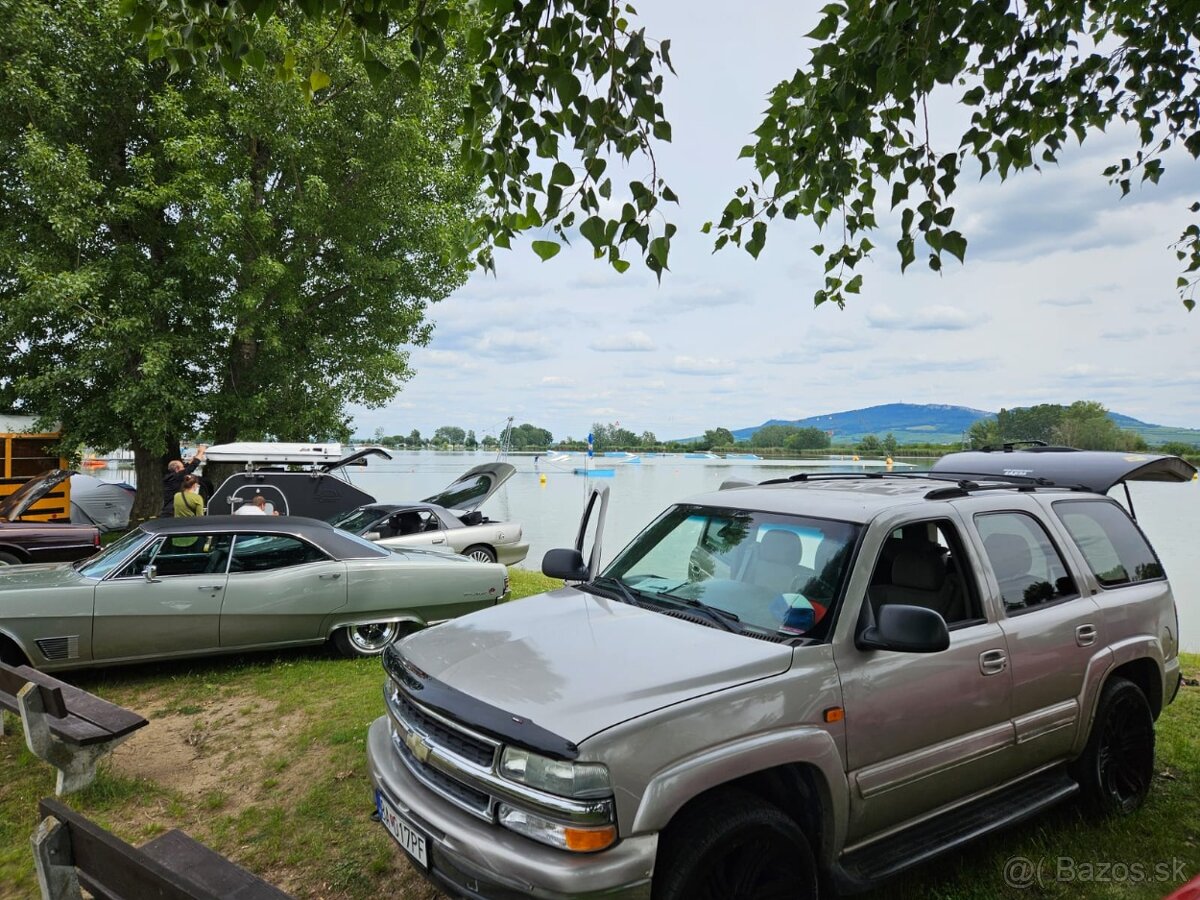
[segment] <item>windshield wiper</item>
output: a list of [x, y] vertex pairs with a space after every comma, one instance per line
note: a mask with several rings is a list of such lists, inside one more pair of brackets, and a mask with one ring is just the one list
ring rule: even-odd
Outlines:
[[741, 633], [740, 618], [734, 613], [706, 604], [696, 599], [679, 596], [664, 592], [646, 593], [638, 594], [648, 600], [662, 600], [671, 602], [703, 614], [715, 624], [730, 632]]
[[634, 594], [626, 584], [618, 578], [610, 576], [599, 576], [590, 582], [586, 582], [584, 586], [595, 586], [599, 585], [603, 588], [610, 588], [618, 594], [619, 598], [630, 605], [641, 606], [638, 596]]
[[658, 592], [656, 596], [669, 599], [683, 604], [687, 606], [718, 615], [733, 622], [741, 623], [740, 616], [730, 611], [704, 603], [698, 599], [682, 596], [667, 592]]

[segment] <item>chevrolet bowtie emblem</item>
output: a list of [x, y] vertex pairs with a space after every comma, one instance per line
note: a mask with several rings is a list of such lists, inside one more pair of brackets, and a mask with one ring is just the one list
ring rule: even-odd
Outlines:
[[405, 745], [417, 760], [419, 762], [424, 763], [428, 760], [431, 750], [430, 746], [426, 742], [421, 735], [413, 731], [406, 732], [404, 740]]

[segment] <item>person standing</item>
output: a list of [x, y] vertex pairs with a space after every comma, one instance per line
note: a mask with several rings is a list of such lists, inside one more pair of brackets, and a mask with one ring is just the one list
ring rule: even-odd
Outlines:
[[167, 473], [163, 479], [163, 502], [159, 517], [171, 517], [175, 515], [174, 496], [182, 490], [184, 480], [191, 475], [204, 459], [207, 445], [200, 444], [194, 457], [185, 464], [180, 460], [173, 460], [167, 464]]
[[180, 491], [173, 496], [173, 513], [175, 517], [198, 517], [205, 515], [205, 507], [204, 500], [200, 492], [200, 477], [188, 473], [184, 478]]

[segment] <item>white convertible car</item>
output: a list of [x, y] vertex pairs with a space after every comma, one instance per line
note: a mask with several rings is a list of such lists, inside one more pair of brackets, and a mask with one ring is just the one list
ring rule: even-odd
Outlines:
[[372, 503], [332, 516], [328, 521], [335, 526], [387, 547], [432, 546], [446, 548], [482, 562], [499, 562], [508, 566], [525, 560], [530, 545], [522, 539], [521, 524], [489, 520], [478, 509], [516, 470], [510, 463], [492, 462], [474, 467], [438, 494], [417, 502], [397, 503]]

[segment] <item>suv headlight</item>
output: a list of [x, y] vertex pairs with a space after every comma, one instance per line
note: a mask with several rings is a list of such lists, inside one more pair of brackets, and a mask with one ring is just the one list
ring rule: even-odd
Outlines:
[[562, 797], [589, 799], [611, 796], [612, 788], [607, 767], [597, 763], [578, 763], [556, 760], [516, 747], [507, 747], [503, 753], [500, 766], [500, 774], [507, 779]]

